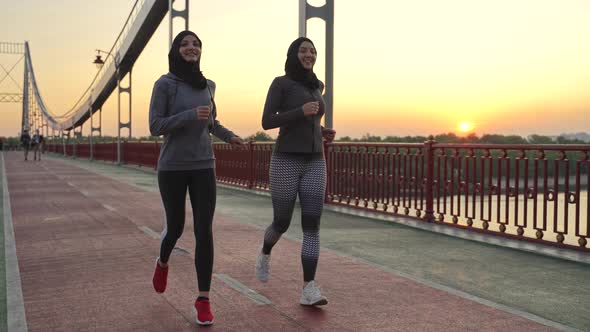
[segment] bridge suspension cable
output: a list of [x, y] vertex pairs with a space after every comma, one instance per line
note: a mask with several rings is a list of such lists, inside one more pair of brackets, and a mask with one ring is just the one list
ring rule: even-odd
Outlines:
[[[50, 128], [60, 132], [69, 131], [84, 124], [95, 112], [100, 111], [102, 106], [117, 87], [119, 93], [130, 93], [131, 81], [129, 77], [129, 87], [120, 87], [121, 80], [130, 73], [135, 62], [168, 11], [169, 0], [136, 0], [121, 30], [112, 46], [109, 50], [103, 66], [98, 71], [88, 87], [70, 109], [60, 114], [49, 111], [43, 101], [35, 76], [30, 48], [28, 42], [24, 43], [25, 65], [25, 87], [23, 87], [23, 113], [34, 112], [38, 108]], [[12, 51], [18, 51], [18, 47], [10, 45], [3, 46]], [[130, 123], [120, 125], [130, 130]]]
[[[185, 20], [184, 28], [188, 30], [189, 0], [184, 0], [184, 10], [178, 10], [173, 7], [174, 0], [136, 0], [121, 30], [109, 51], [99, 51], [107, 55], [104, 60], [96, 58], [95, 62], [102, 65], [85, 91], [69, 110], [60, 114], [52, 113], [46, 106], [40, 92], [35, 75], [29, 43], [0, 43], [0, 52], [15, 53], [24, 53], [25, 67], [22, 101], [23, 107], [22, 128], [37, 129], [43, 128], [47, 137], [49, 129], [62, 135], [67, 131], [68, 138], [71, 130], [81, 135], [81, 126], [90, 119], [90, 142], [92, 146], [92, 134], [96, 131], [101, 132], [101, 123], [96, 128], [93, 123], [93, 114], [97, 112], [102, 120], [102, 106], [116, 89], [118, 94], [118, 110], [117, 161], [121, 162], [121, 130], [126, 128], [131, 138], [131, 101], [132, 83], [131, 76], [133, 65], [168, 12], [170, 12], [170, 28], [169, 39], [172, 40], [173, 20], [176, 16]], [[326, 116], [325, 123], [327, 127], [332, 127], [333, 44], [334, 0], [326, 0], [326, 4], [320, 7], [311, 6], [306, 0], [299, 0], [299, 35], [306, 35], [306, 23], [309, 18], [320, 18], [326, 22], [326, 79], [325, 86]], [[121, 122], [121, 96], [124, 92], [128, 94], [128, 122]], [[10, 101], [19, 100], [18, 95], [0, 95], [0, 102], [4, 99]], [[122, 82], [126, 76], [129, 84], [123, 86]]]

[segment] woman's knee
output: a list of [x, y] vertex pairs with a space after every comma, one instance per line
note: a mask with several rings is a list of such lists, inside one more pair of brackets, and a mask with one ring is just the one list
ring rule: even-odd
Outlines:
[[304, 232], [319, 232], [320, 224], [320, 216], [318, 215], [302, 215], [302, 228]]
[[166, 232], [164, 239], [170, 241], [176, 241], [182, 236], [183, 232], [183, 228], [179, 228], [177, 229], [167, 229]]
[[274, 231], [280, 234], [281, 234], [285, 233], [288, 229], [290, 224], [290, 218], [275, 218], [273, 221], [272, 225], [271, 225]]

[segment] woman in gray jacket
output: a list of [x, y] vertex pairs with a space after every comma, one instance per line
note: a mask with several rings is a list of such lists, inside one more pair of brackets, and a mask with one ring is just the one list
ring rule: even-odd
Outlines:
[[262, 118], [262, 125], [265, 130], [279, 127], [280, 131], [273, 152], [270, 168], [270, 185], [274, 215], [273, 223], [266, 229], [263, 240], [263, 244], [256, 261], [256, 277], [265, 283], [270, 277], [270, 258], [271, 250], [281, 236], [289, 227], [296, 199], [299, 195], [301, 208], [303, 237], [301, 256], [303, 271], [303, 289], [299, 304], [306, 305], [325, 305], [329, 301], [321, 293], [314, 280], [319, 256], [319, 228], [324, 198], [326, 178], [326, 167], [323, 148], [323, 140], [332, 141], [335, 135], [335, 130], [322, 127], [320, 121], [324, 114], [323, 85], [312, 71], [316, 60], [316, 50], [311, 40], [302, 37], [295, 40], [289, 47], [285, 67], [286, 75], [275, 78], [269, 89]]
[[149, 113], [150, 132], [154, 136], [165, 135], [158, 162], [158, 184], [166, 214], [166, 223], [162, 236], [160, 255], [157, 260], [152, 284], [157, 293], [164, 293], [167, 284], [168, 262], [172, 251], [184, 228], [186, 194], [188, 189], [193, 212], [194, 234], [196, 239], [195, 258], [199, 294], [194, 305], [197, 316], [197, 323], [201, 325], [209, 325], [213, 323], [213, 315], [210, 308], [209, 297], [214, 254], [213, 249], [212, 224], [216, 201], [216, 191], [215, 164], [210, 133], [232, 145], [243, 145], [243, 141], [235, 134], [222, 126], [216, 118], [217, 110], [214, 101], [215, 83], [205, 78], [200, 70], [200, 62], [202, 43], [195, 33], [183, 30], [174, 40], [168, 56], [170, 72], [156, 81], [152, 95]]

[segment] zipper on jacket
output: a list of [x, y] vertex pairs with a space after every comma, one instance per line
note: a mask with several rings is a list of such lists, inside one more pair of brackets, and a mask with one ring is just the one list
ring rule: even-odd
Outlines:
[[311, 151], [312, 153], [315, 152], [315, 120], [313, 116], [312, 117], [312, 149]]
[[[311, 152], [314, 153], [315, 151], [315, 116], [318, 116], [316, 115], [315, 115], [311, 117], [312, 121], [312, 147]], [[318, 101], [319, 103], [319, 100], [316, 100], [316, 97], [313, 90], [309, 91], [314, 101]]]

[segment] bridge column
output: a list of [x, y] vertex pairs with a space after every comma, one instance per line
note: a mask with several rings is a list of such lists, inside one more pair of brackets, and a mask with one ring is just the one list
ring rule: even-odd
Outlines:
[[[29, 108], [29, 100], [30, 96], [29, 91], [29, 74], [28, 70], [24, 70], [23, 97], [23, 104], [21, 126], [21, 133], [24, 132], [24, 129], [29, 126], [29, 120], [28, 116]], [[25, 57], [25, 63], [26, 61], [25, 68], [26, 68], [28, 63], [28, 59], [29, 58]]]
[[93, 105], [92, 97], [94, 94], [94, 89], [92, 89], [90, 94], [88, 98], [87, 107], [88, 107], [87, 111], [89, 115], [90, 124], [89, 131], [89, 160], [92, 161], [93, 159], [93, 148], [92, 131], [93, 127], [92, 122], [92, 115], [93, 117], [92, 108], [92, 103]]
[[99, 122], [98, 127], [95, 127], [94, 124], [93, 119], [93, 115], [90, 108], [90, 131], [89, 135], [90, 151], [90, 159], [92, 162], [94, 156], [93, 149], [94, 151], [93, 137], [94, 132], [97, 131], [100, 138], [101, 134], [101, 121], [102, 115], [101, 117], [102, 111], [102, 107], [98, 109], [99, 117]]
[[60, 135], [62, 139], [63, 152], [64, 156], [67, 156], [67, 153], [66, 146], [69, 140], [70, 135], [70, 131], [67, 132], [67, 135], [62, 129]]
[[48, 122], [46, 118], [44, 117], [43, 117], [41, 134], [44, 136], [44, 139], [47, 139], [49, 134]]
[[[122, 160], [121, 137], [121, 128], [128, 128], [128, 138], [131, 138], [131, 131], [132, 99], [132, 68], [130, 68], [128, 75], [129, 82], [127, 87], [123, 87], [121, 84], [122, 79], [119, 75], [119, 72], [117, 72], [118, 82], [118, 126], [117, 149], [117, 163], [121, 164]], [[121, 122], [121, 95], [124, 93], [128, 93], [129, 97], [128, 109], [129, 110], [128, 117], [129, 115], [128, 122], [125, 123]]]
[[311, 18], [319, 18], [325, 21], [326, 30], [325, 31], [326, 42], [325, 49], [325, 81], [324, 98], [326, 105], [324, 125], [327, 128], [333, 128], [333, 68], [334, 46], [334, 0], [326, 0], [326, 3], [320, 7], [315, 7], [306, 2], [308, 0], [299, 0], [299, 36], [307, 36], [307, 20]]
[[173, 19], [176, 17], [180, 17], [184, 19], [185, 23], [185, 30], [189, 30], [189, 0], [185, 0], [185, 6], [184, 10], [176, 10], [172, 7], [175, 0], [168, 0], [169, 16], [169, 49], [171, 48], [174, 36], [173, 31]]
[[75, 158], [79, 157], [78, 156], [78, 142], [82, 137], [83, 124], [78, 127], [74, 127], [73, 130], [74, 134], [73, 147], [73, 153], [72, 157]]

